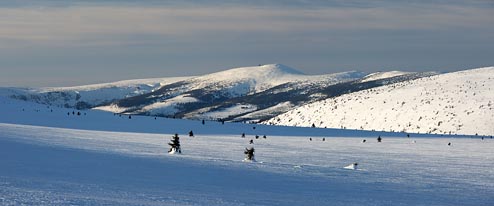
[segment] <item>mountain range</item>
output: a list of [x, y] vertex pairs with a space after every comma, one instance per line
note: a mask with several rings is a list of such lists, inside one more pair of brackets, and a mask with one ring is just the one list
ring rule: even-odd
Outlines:
[[[293, 68], [280, 64], [269, 64], [256, 66], [236, 68], [200, 76], [162, 78], [131, 80], [110, 83], [71, 87], [33, 88], [0, 88], [0, 95], [53, 106], [78, 109], [93, 109], [125, 114], [157, 116], [177, 118], [251, 122], [295, 126], [307, 126], [390, 131], [457, 134], [490, 134], [494, 133], [489, 126], [470, 128], [469, 124], [483, 125], [466, 117], [472, 117], [491, 125], [493, 119], [492, 103], [494, 99], [488, 92], [491, 88], [486, 82], [494, 78], [493, 67], [441, 74], [437, 72], [408, 72], [396, 71], [371, 73], [352, 71], [320, 75], [307, 75]], [[428, 101], [426, 110], [420, 107]], [[462, 116], [466, 109], [468, 116]]]

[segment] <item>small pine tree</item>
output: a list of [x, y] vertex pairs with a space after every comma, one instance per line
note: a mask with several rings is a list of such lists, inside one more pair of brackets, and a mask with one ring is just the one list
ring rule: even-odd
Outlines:
[[178, 134], [175, 134], [172, 138], [170, 143], [167, 144], [171, 146], [171, 147], [168, 152], [168, 153], [172, 154], [177, 153], [175, 152], [181, 153], [179, 138]]
[[249, 147], [251, 148], [245, 148], [244, 154], [246, 155], [245, 160], [248, 161], [255, 161], [254, 155], [254, 151], [255, 151], [253, 147]]

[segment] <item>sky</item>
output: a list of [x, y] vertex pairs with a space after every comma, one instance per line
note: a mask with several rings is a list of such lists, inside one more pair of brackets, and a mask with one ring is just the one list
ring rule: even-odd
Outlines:
[[0, 86], [34, 87], [59, 86], [71, 86], [131, 79], [200, 75], [232, 68], [262, 64], [279, 63], [289, 66], [307, 74], [322, 74], [353, 70], [369, 72], [394, 70], [413, 71], [437, 71], [446, 72], [494, 65], [494, 0], [428, 0], [406, 1], [384, 0], [367, 1], [361, 0], [253, 0], [249, 1], [233, 0], [71, 0], [7, 0], [0, 2]]

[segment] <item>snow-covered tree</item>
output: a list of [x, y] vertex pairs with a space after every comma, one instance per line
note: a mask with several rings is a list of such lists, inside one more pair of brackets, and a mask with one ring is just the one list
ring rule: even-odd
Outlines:
[[255, 151], [253, 147], [249, 147], [251, 148], [245, 148], [244, 154], [247, 156], [245, 158], [244, 161], [255, 161], [254, 155], [254, 151]]
[[168, 153], [173, 154], [178, 153], [176, 152], [181, 153], [179, 138], [178, 134], [175, 134], [172, 138], [170, 143], [168, 143], [171, 147], [168, 152]]

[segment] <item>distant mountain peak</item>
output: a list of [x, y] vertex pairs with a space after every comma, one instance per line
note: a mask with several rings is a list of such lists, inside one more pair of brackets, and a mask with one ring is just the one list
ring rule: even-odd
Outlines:
[[259, 66], [260, 68], [265, 69], [277, 70], [281, 73], [288, 74], [300, 75], [304, 75], [304, 73], [291, 67], [281, 64], [268, 64]]

